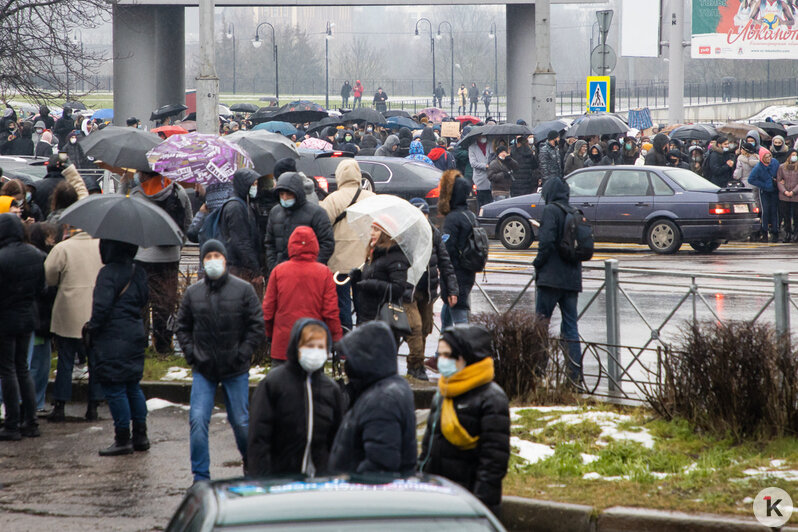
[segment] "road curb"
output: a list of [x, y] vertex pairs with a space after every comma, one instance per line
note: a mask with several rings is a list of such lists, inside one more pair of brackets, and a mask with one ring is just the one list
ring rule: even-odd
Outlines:
[[504, 496], [502, 499], [501, 518], [502, 523], [510, 530], [523, 531], [572, 532], [595, 532], [595, 524], [593, 520], [594, 508], [590, 506], [524, 498], [515, 496]]

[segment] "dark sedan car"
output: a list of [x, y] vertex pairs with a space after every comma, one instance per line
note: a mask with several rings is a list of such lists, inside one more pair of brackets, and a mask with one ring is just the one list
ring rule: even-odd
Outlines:
[[3, 177], [0, 181], [0, 185], [8, 179], [14, 179], [23, 175], [28, 177], [35, 181], [44, 177], [47, 172], [47, 168], [44, 164], [48, 159], [43, 157], [23, 156], [0, 156], [0, 168], [3, 172]]
[[[665, 167], [614, 166], [585, 168], [569, 175], [566, 179], [571, 189], [570, 204], [580, 210], [592, 224], [596, 241], [645, 243], [655, 252], [665, 254], [677, 252], [684, 241], [699, 252], [712, 252], [725, 241], [745, 238], [760, 229], [759, 211], [752, 190], [743, 188], [722, 189], [689, 170]], [[480, 211], [479, 222], [508, 249], [527, 249], [535, 239], [533, 226], [540, 220], [544, 204], [540, 193], [511, 198], [486, 205]]]
[[[364, 175], [363, 187], [382, 194], [392, 194], [407, 200], [416, 197], [424, 197], [433, 209], [437, 206], [440, 176], [442, 172], [438, 169], [425, 164], [400, 158], [388, 157], [365, 156], [356, 158]], [[297, 169], [309, 176], [314, 177], [323, 191], [329, 193], [336, 190], [335, 172], [339, 163], [351, 154], [344, 152], [319, 152], [300, 150], [300, 158], [297, 162]]]
[[189, 491], [167, 527], [167, 532], [192, 532], [233, 530], [239, 532], [251, 532], [267, 530], [287, 530], [298, 532], [346, 531], [351, 532], [381, 530], [395, 532], [499, 532], [505, 529], [485, 506], [463, 488], [440, 477], [420, 476], [406, 479], [389, 479], [342, 477], [309, 479], [235, 480], [196, 483]]

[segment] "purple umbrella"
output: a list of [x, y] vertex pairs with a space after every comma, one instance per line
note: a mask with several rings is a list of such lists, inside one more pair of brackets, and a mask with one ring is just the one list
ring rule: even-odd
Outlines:
[[437, 123], [441, 122], [444, 118], [448, 117], [448, 113], [438, 108], [431, 107], [429, 108], [425, 108], [418, 112], [418, 116], [425, 114], [431, 122]]
[[253, 168], [253, 163], [245, 151], [238, 146], [218, 136], [198, 133], [191, 133], [182, 135], [173, 135], [147, 153], [147, 158], [152, 170], [177, 181], [188, 182], [196, 182], [206, 185], [231, 181], [234, 172], [240, 168]]

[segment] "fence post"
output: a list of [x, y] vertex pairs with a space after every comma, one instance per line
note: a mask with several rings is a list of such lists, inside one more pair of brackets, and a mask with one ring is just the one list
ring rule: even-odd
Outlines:
[[605, 263], [605, 293], [606, 315], [606, 332], [608, 348], [607, 370], [608, 376], [608, 393], [613, 394], [621, 392], [619, 359], [620, 355], [620, 315], [618, 301], [618, 274], [619, 262], [614, 259], [607, 259]]
[[788, 334], [790, 331], [790, 298], [788, 281], [789, 277], [788, 273], [782, 271], [774, 274], [774, 299], [775, 321], [777, 333], [782, 334]]

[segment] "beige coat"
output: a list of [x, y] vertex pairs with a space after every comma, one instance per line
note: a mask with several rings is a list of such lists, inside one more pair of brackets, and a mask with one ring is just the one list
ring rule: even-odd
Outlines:
[[51, 250], [44, 264], [47, 284], [58, 288], [52, 312], [51, 333], [68, 338], [80, 338], [83, 325], [91, 318], [94, 286], [98, 274], [103, 265], [100, 256], [98, 240], [83, 232], [79, 232], [67, 240], [59, 243]]
[[[352, 229], [345, 218], [333, 227], [334, 231], [335, 249], [332, 256], [328, 262], [328, 266], [332, 272], [348, 273], [351, 269], [360, 267], [365, 260], [367, 245]], [[355, 159], [346, 159], [338, 165], [335, 175], [337, 190], [325, 198], [320, 205], [327, 213], [331, 223], [334, 223], [336, 218], [348, 208], [361, 182], [362, 176], [359, 165]], [[373, 196], [374, 193], [362, 189], [357, 202]]]

